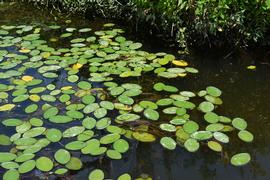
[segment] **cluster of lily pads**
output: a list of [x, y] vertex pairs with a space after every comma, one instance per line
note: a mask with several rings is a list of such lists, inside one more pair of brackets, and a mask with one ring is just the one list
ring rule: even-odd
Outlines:
[[[220, 97], [222, 93], [218, 88], [211, 86], [197, 93], [180, 90], [177, 87], [160, 82], [153, 84], [153, 88], [157, 94], [162, 93], [163, 97], [157, 100], [139, 99], [143, 94], [144, 87], [135, 83], [122, 83], [116, 79], [138, 77], [148, 73], [153, 73], [161, 79], [182, 78], [190, 74], [198, 73], [197, 69], [188, 66], [187, 62], [183, 60], [177, 60], [173, 55], [165, 53], [151, 53], [139, 50], [143, 44], [129, 40], [121, 35], [124, 31], [113, 27], [113, 23], [104, 24], [104, 29], [92, 33], [90, 28], [64, 28], [58, 25], [42, 27], [29, 25], [13, 26], [2, 25], [0, 29], [0, 98], [1, 126], [13, 135], [0, 134], [0, 146], [6, 146], [9, 150], [0, 152], [0, 159], [1, 167], [7, 170], [3, 176], [5, 180], [18, 179], [22, 175], [36, 169], [42, 172], [59, 176], [67, 174], [69, 170], [80, 170], [84, 166], [81, 159], [85, 156], [98, 157], [106, 157], [113, 160], [119, 160], [129, 149], [129, 141], [136, 140], [143, 142], [153, 142], [159, 139], [160, 143], [165, 149], [172, 150], [178, 147], [183, 147], [190, 152], [195, 152], [201, 147], [207, 146], [215, 152], [222, 152], [224, 144], [229, 143], [229, 137], [227, 133], [238, 129], [238, 137], [245, 142], [253, 142], [253, 135], [246, 130], [247, 124], [243, 118], [229, 118], [215, 113], [214, 110], [223, 103]], [[250, 161], [250, 155], [246, 153], [238, 153], [231, 158], [231, 163], [237, 166], [244, 165]], [[89, 173], [89, 180], [95, 180], [104, 179], [104, 172], [98, 168]], [[51, 31], [64, 32], [58, 37], [53, 37], [47, 41], [42, 39], [42, 33], [49, 33], [43, 31]], [[201, 114], [203, 119], [193, 120], [190, 113], [194, 111]], [[47, 149], [45, 149], [55, 143], [58, 147], [51, 153], [46, 153]], [[123, 174], [117, 179], [122, 180], [132, 179], [130, 174]], [[53, 47], [53, 43], [62, 42], [66, 44], [59, 47]], [[201, 100], [199, 104], [193, 102]]]

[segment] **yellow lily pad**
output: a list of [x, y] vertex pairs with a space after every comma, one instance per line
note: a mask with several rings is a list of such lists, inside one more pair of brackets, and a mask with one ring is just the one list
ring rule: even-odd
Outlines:
[[72, 68], [73, 69], [75, 70], [80, 69], [83, 65], [84, 64], [77, 63], [73, 65]]
[[28, 53], [32, 50], [23, 48], [19, 50], [19, 52], [24, 53]]
[[25, 75], [27, 76], [23, 76], [22, 79], [23, 80], [27, 82], [32, 81], [34, 78], [31, 76]]
[[177, 74], [179, 77], [184, 77], [188, 74], [186, 73], [181, 73]]
[[248, 67], [247, 65], [247, 69], [251, 70], [255, 70], [256, 68], [257, 67], [253, 65], [249, 65]]
[[152, 142], [156, 140], [155, 136], [149, 133], [145, 132], [135, 132], [132, 134], [135, 139], [142, 142]]
[[8, 111], [12, 110], [15, 106], [15, 104], [6, 104], [1, 106], [0, 107], [0, 111]]
[[29, 98], [31, 101], [35, 102], [39, 102], [40, 100], [40, 96], [36, 95], [38, 94], [32, 94], [34, 95], [30, 95]]
[[62, 90], [68, 90], [72, 89], [72, 86], [65, 86], [60, 89]]
[[188, 63], [186, 61], [182, 60], [173, 60], [172, 63], [177, 66], [182, 66], [183, 67], [188, 66]]

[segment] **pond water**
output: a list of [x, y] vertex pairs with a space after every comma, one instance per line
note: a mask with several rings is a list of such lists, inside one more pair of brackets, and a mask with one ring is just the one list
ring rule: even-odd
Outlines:
[[[177, 87], [181, 91], [199, 92], [209, 86], [215, 86], [222, 90], [222, 96], [223, 104], [217, 108], [216, 113], [233, 118], [238, 117], [244, 118], [248, 124], [248, 129], [254, 136], [254, 141], [250, 143], [245, 143], [238, 139], [236, 131], [230, 132], [230, 143], [224, 145], [222, 153], [217, 153], [204, 146], [194, 153], [189, 152], [183, 147], [178, 146], [173, 150], [167, 150], [160, 145], [159, 140], [149, 143], [143, 143], [129, 138], [129, 149], [120, 160], [114, 160], [104, 157], [82, 156], [83, 168], [78, 171], [72, 171], [63, 176], [58, 176], [48, 173], [43, 173], [36, 169], [28, 173], [21, 175], [21, 179], [36, 179], [49, 177], [49, 179], [87, 179], [89, 173], [94, 169], [98, 168], [103, 170], [107, 179], [115, 179], [123, 173], [129, 173], [134, 179], [143, 175], [162, 180], [195, 179], [241, 179], [245, 180], [252, 179], [270, 179], [270, 132], [270, 113], [269, 108], [270, 92], [270, 66], [258, 63], [256, 70], [249, 70], [245, 67], [255, 62], [254, 56], [244, 55], [232, 56], [226, 58], [218, 52], [191, 53], [192, 55], [179, 56], [175, 50], [165, 46], [155, 38], [138, 36], [134, 34], [127, 33], [123, 36], [143, 44], [142, 50], [154, 53], [163, 52], [170, 53], [188, 62], [189, 66], [198, 69], [200, 73], [190, 74], [183, 78], [168, 79], [159, 77], [152, 73], [145, 73], [139, 77], [120, 78], [116, 76], [113, 82], [121, 83], [136, 83], [142, 86], [143, 92], [136, 100], [155, 100], [167, 97], [168, 93], [160, 93], [153, 90], [153, 84], [160, 82]], [[37, 8], [30, 5], [1, 3], [0, 8], [1, 15], [0, 20], [0, 25], [35, 25], [44, 29], [41, 33], [41, 38], [47, 41], [49, 46], [56, 48], [64, 48], [69, 46], [67, 40], [58, 40], [59, 36], [64, 33], [65, 27], [91, 28], [93, 32], [102, 29], [104, 24], [112, 22], [100, 19], [88, 20], [81, 16], [56, 13]], [[27, 68], [25, 74], [44, 80], [40, 86], [45, 86], [50, 82], [57, 87], [70, 86], [69, 82], [63, 81], [67, 76], [67, 72], [63, 71], [53, 80], [42, 77], [35, 68]], [[36, 114], [42, 117], [39, 110], [33, 114], [26, 114], [23, 108], [17, 108], [13, 111], [6, 111], [0, 112], [0, 122], [8, 118], [29, 119]], [[246, 166], [236, 167], [230, 164], [230, 158], [235, 154], [241, 152], [248, 152], [251, 156], [251, 160]], [[51, 144], [39, 153], [37, 157], [42, 156], [53, 156], [57, 148], [65, 146], [61, 143]], [[4, 127], [1, 122], [0, 129], [1, 134], [10, 136], [16, 132], [13, 127]], [[49, 128], [57, 127], [62, 130], [69, 128], [66, 124], [60, 126], [44, 121], [44, 127]], [[80, 80], [87, 80], [89, 74], [84, 65], [79, 74]], [[93, 88], [105, 88], [101, 82], [92, 82]], [[116, 28], [120, 28], [129, 32], [129, 28], [115, 22]], [[170, 121], [171, 116], [161, 115], [161, 122]], [[1, 49], [5, 49], [13, 53], [19, 53], [16, 48], [6, 47]], [[139, 121], [133, 124], [122, 126], [127, 129], [140, 125]], [[50, 30], [49, 25], [61, 25], [60, 30]], [[11, 146], [0, 146], [1, 152], [9, 151]], [[199, 121], [205, 121], [195, 112], [192, 117]], [[25, 107], [33, 103], [29, 101], [21, 103], [21, 107]], [[9, 80], [0, 78], [0, 83], [9, 84]], [[79, 157], [80, 152], [74, 151], [72, 155]], [[1, 177], [6, 171], [4, 168], [0, 168]], [[161, 123], [153, 122], [151, 126], [156, 127]], [[158, 132], [152, 131], [159, 136], [165, 132]], [[61, 103], [56, 103], [57, 108], [61, 109]], [[110, 116], [114, 118], [115, 112], [111, 112]], [[6, 104], [3, 99], [0, 105]], [[78, 125], [77, 121], [72, 125]], [[0, 72], [5, 72], [2, 68]]]

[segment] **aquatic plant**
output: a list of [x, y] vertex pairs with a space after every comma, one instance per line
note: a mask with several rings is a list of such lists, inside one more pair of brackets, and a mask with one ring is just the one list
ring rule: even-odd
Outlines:
[[[163, 52], [153, 53], [141, 50], [143, 44], [126, 39], [123, 34], [124, 30], [115, 27], [113, 23], [104, 24], [104, 28], [94, 32], [88, 27], [79, 29], [71, 27], [62, 27], [58, 25], [51, 25], [44, 27], [33, 25], [2, 25], [0, 31], [0, 111], [6, 115], [1, 120], [1, 127], [13, 133], [12, 135], [0, 134], [0, 145], [6, 147], [10, 151], [0, 151], [0, 158], [1, 167], [6, 169], [3, 180], [17, 179], [24, 174], [36, 169], [43, 173], [51, 172], [58, 176], [64, 175], [71, 170], [77, 171], [83, 168], [84, 164], [81, 159], [85, 155], [93, 157], [105, 157], [112, 160], [121, 159], [129, 150], [130, 142], [134, 140], [146, 143], [157, 141], [167, 150], [173, 150], [177, 148], [184, 148], [190, 152], [195, 152], [202, 148], [208, 148], [215, 153], [221, 153], [225, 144], [230, 144], [230, 135], [232, 131], [238, 131], [238, 138], [244, 142], [251, 143], [254, 138], [252, 133], [247, 130], [247, 123], [243, 118], [220, 115], [214, 112], [223, 102], [221, 98], [222, 91], [215, 86], [208, 86], [204, 89], [197, 92], [182, 90], [175, 86], [161, 81], [166, 79], [185, 78], [200, 73], [196, 68], [192, 67], [184, 60], [177, 59], [174, 55]], [[132, 82], [131, 80], [149, 74], [161, 82], [152, 83], [153, 94], [164, 94], [156, 99], [141, 98], [145, 88], [141, 84]], [[251, 159], [249, 153], [239, 153], [231, 157], [231, 165], [239, 166], [247, 164]], [[96, 169], [89, 173], [89, 179], [102, 179], [106, 176], [102, 170]], [[59, 36], [47, 40], [42, 38], [42, 33], [49, 33], [44, 30], [51, 32], [62, 32]], [[55, 145], [54, 152], [47, 153], [46, 146]], [[130, 175], [124, 173], [118, 179], [131, 179]], [[199, 114], [202, 119], [193, 119], [191, 112]], [[57, 42], [63, 42], [62, 46], [58, 46]], [[123, 78], [126, 82], [122, 82]]]

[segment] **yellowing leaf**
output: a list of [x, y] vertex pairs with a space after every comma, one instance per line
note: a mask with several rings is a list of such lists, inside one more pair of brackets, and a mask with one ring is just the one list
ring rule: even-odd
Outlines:
[[50, 38], [50, 41], [53, 42], [57, 42], [59, 40], [56, 38]]
[[184, 77], [188, 74], [186, 73], [179, 73], [178, 76], [180, 77]]
[[0, 111], [9, 111], [15, 107], [15, 104], [7, 104], [0, 106]]
[[31, 95], [30, 95], [29, 99], [33, 101], [33, 102], [37, 102], [40, 101], [40, 96], [39, 96], [35, 94]]
[[71, 101], [68, 101], [65, 103], [67, 106], [71, 104]]
[[23, 48], [19, 50], [19, 52], [24, 53], [28, 53], [32, 50]]
[[62, 90], [68, 90], [72, 89], [72, 86], [65, 86], [60, 89]]
[[173, 60], [172, 63], [177, 66], [180, 66], [184, 67], [188, 65], [188, 63], [186, 61], [182, 60]]
[[33, 77], [31, 76], [26, 76], [28, 75], [24, 76], [23, 75], [22, 80], [23, 80], [27, 82], [28, 82], [33, 80]]
[[34, 33], [34, 34], [38, 34], [41, 30], [41, 28], [35, 28]]
[[44, 52], [43, 54], [42, 52], [42, 57], [45, 58], [51, 57], [49, 56], [52, 55], [48, 52]]
[[247, 69], [251, 70], [255, 70], [256, 68], [257, 67], [253, 65], [249, 65], [248, 67], [247, 65]]
[[79, 63], [77, 63], [73, 65], [72, 68], [72, 69], [77, 70], [75, 69], [80, 69], [83, 65]]

